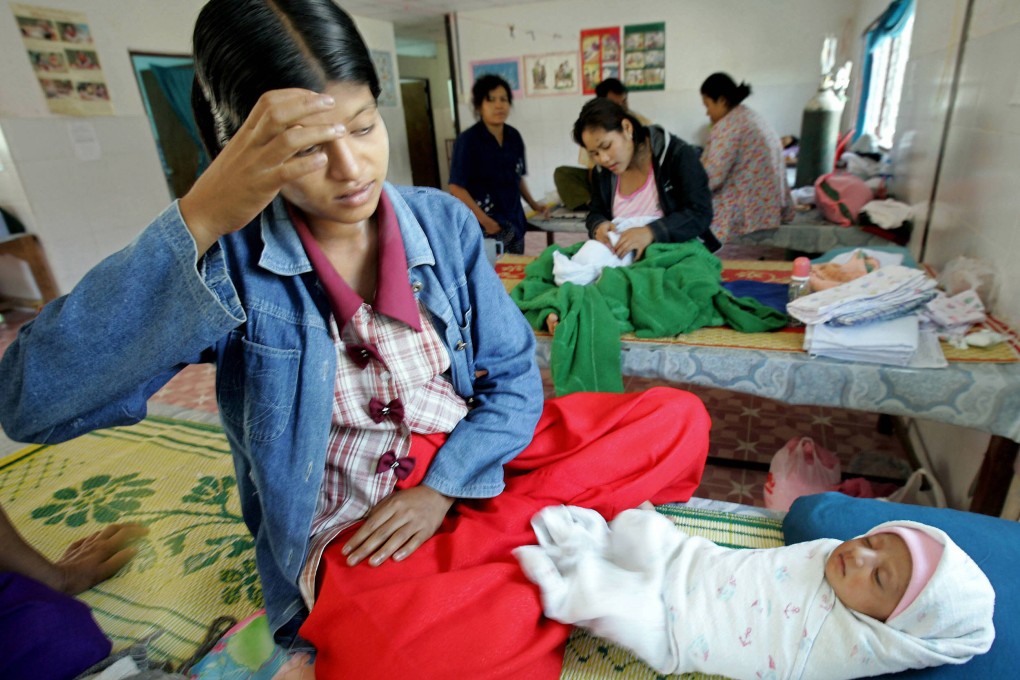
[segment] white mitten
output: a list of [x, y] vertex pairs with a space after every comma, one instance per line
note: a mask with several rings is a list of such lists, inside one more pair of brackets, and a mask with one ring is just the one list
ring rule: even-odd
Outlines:
[[669, 519], [654, 510], [632, 509], [621, 512], [610, 524], [609, 546], [606, 555], [608, 559], [627, 570], [651, 574], [655, 572], [664, 572], [668, 561], [682, 542], [684, 535]]
[[[629, 649], [660, 672], [670, 672], [676, 665], [667, 636], [666, 609], [662, 596], [665, 561], [681, 539], [669, 520], [652, 511], [625, 511], [615, 520], [612, 532], [598, 513], [577, 507], [549, 506], [531, 520], [542, 545], [517, 548], [514, 552], [527, 578], [539, 586], [545, 615], [559, 622], [578, 625]], [[624, 562], [636, 568], [623, 567], [618, 562]], [[620, 526], [619, 537], [615, 528], [618, 522]]]
[[541, 546], [555, 563], [559, 571], [564, 573], [571, 572], [581, 555], [592, 552], [603, 554], [608, 543], [609, 528], [605, 520], [597, 511], [578, 507], [558, 505], [544, 508], [532, 518], [531, 523]]

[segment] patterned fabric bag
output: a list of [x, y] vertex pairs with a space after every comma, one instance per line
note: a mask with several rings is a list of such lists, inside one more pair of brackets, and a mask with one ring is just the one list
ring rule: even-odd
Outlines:
[[823, 217], [828, 221], [841, 226], [850, 226], [857, 223], [859, 214], [863, 207], [874, 198], [872, 190], [861, 178], [847, 173], [828, 173], [818, 178], [815, 183], [816, 203]]

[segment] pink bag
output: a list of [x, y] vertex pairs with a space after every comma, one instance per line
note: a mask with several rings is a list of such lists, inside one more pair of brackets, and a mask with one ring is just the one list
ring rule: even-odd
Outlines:
[[815, 183], [815, 196], [818, 209], [826, 220], [841, 226], [849, 226], [857, 223], [859, 214], [864, 205], [873, 200], [874, 195], [872, 190], [860, 177], [847, 173], [828, 173], [818, 178]]
[[833, 453], [815, 444], [810, 437], [794, 437], [773, 456], [764, 490], [764, 502], [766, 507], [773, 510], [788, 511], [793, 501], [798, 497], [833, 490], [840, 482], [840, 462]]

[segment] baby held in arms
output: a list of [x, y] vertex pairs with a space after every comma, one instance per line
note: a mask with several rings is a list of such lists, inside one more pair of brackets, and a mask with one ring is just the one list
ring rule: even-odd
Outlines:
[[944, 664], [960, 664], [989, 650], [994, 639], [992, 586], [980, 568], [942, 530], [909, 521], [887, 522], [852, 540], [821, 539], [772, 549], [736, 549], [723, 547], [703, 538], [686, 535], [650, 506], [624, 511], [609, 524], [595, 511], [570, 506], [549, 506], [531, 519], [540, 544], [514, 550], [526, 576], [540, 587], [544, 613], [553, 620], [578, 625], [627, 648], [661, 673], [702, 672], [736, 678], [785, 678], [834, 680], [865, 677]]

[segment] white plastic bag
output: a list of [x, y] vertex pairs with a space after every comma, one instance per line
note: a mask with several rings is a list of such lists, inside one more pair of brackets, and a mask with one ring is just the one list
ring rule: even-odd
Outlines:
[[[882, 500], [901, 503], [943, 508], [947, 507], [947, 502], [943, 489], [933, 474], [927, 469], [922, 467], [914, 471], [903, 486]], [[926, 479], [930, 488], [926, 491], [922, 491], [921, 486]]]
[[767, 508], [774, 510], [788, 511], [793, 501], [800, 496], [830, 491], [841, 482], [840, 462], [833, 453], [815, 444], [811, 437], [793, 437], [773, 457], [764, 490], [764, 501]]
[[950, 297], [969, 289], [977, 292], [987, 310], [993, 309], [996, 295], [996, 272], [992, 264], [984, 260], [962, 256], [957, 256], [946, 263], [937, 279], [939, 284]]

